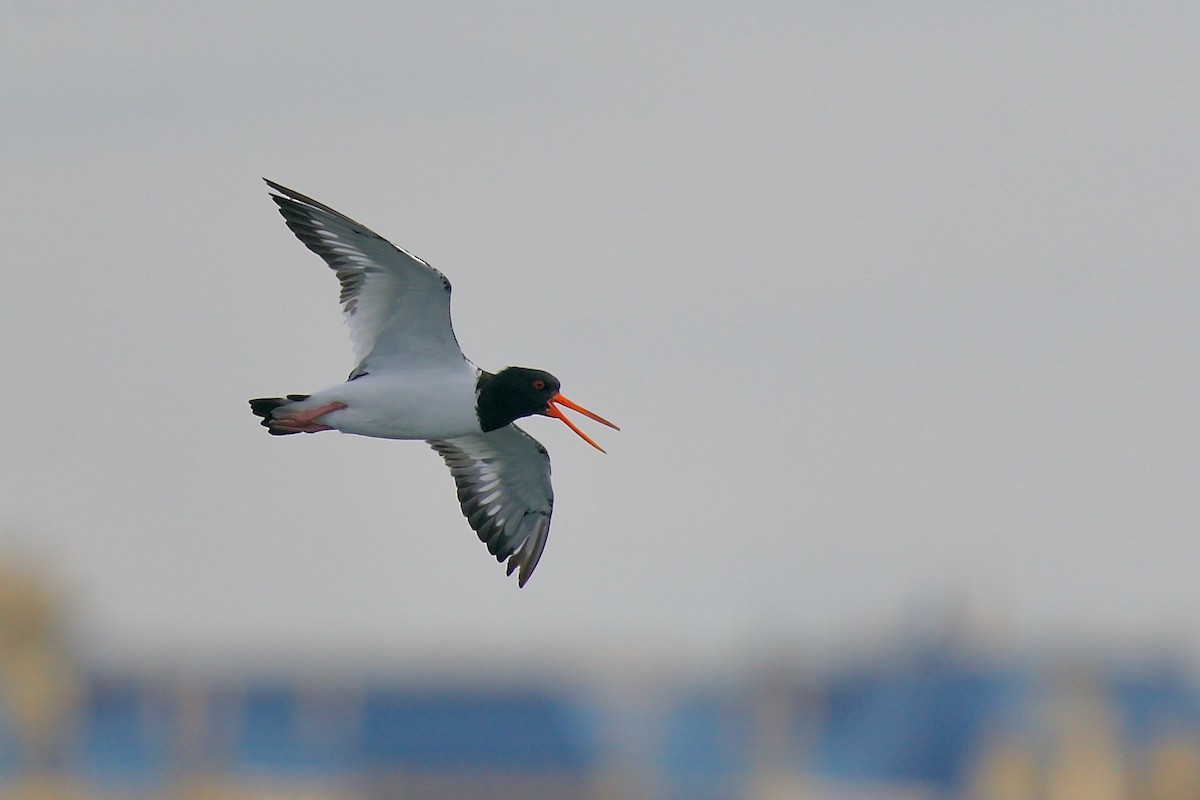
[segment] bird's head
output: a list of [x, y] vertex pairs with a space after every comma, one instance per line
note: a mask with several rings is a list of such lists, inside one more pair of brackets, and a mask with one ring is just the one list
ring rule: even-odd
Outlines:
[[508, 367], [481, 380], [479, 402], [481, 423], [484, 431], [495, 430], [519, 418], [536, 414], [558, 418], [574, 432], [598, 450], [605, 451], [567, 418], [560, 407], [569, 408], [618, 431], [618, 426], [562, 396], [560, 381], [548, 372], [536, 369], [520, 367]]

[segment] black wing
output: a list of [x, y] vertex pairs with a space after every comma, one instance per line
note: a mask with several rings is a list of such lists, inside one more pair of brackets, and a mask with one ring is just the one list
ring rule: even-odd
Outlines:
[[454, 477], [462, 510], [468, 522], [498, 561], [508, 560], [507, 570], [510, 575], [519, 568], [519, 586], [524, 586], [535, 569], [547, 541], [553, 506], [550, 461], [544, 446], [512, 424], [494, 431], [443, 440], [430, 440], [429, 444], [441, 455]]

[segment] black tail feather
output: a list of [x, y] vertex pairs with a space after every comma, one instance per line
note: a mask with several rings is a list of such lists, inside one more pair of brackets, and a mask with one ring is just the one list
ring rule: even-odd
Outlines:
[[263, 398], [251, 399], [249, 403], [253, 414], [262, 418], [261, 425], [267, 429], [273, 435], [289, 435], [300, 431], [282, 430], [270, 427], [274, 417], [273, 413], [276, 408], [307, 399], [309, 395], [294, 394], [283, 398]]

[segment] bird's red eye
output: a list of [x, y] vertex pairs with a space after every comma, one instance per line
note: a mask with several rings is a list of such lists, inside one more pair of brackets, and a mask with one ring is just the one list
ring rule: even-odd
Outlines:
[[533, 380], [532, 385], [535, 390], [543, 390], [546, 386], [545, 380], [540, 379]]

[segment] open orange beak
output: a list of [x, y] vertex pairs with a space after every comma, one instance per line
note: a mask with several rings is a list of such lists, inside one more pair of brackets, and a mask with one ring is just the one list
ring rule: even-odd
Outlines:
[[607, 420], [568, 399], [561, 394], [557, 394], [549, 400], [545, 413], [548, 416], [556, 417], [562, 421], [574, 432], [588, 443], [601, 452], [607, 452], [576, 426], [557, 406], [561, 406], [571, 409], [615, 430], [620, 430], [620, 428]]

